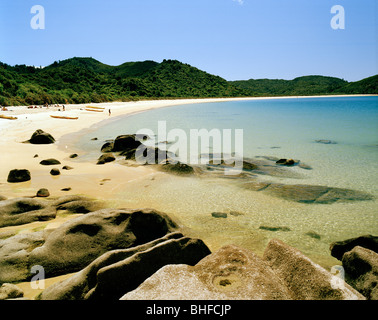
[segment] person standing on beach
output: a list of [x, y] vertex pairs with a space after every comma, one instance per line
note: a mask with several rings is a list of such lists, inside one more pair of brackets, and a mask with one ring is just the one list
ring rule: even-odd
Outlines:
[[109, 117], [111, 114], [111, 109], [109, 109]]

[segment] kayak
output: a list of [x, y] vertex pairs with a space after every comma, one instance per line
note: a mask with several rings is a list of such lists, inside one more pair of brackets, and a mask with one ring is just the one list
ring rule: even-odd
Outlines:
[[19, 118], [16, 117], [2, 115], [0, 115], [0, 118], [4, 119], [15, 120]]
[[60, 116], [50, 115], [50, 117], [60, 119], [70, 119], [75, 120], [79, 118], [77, 117], [62, 116]]

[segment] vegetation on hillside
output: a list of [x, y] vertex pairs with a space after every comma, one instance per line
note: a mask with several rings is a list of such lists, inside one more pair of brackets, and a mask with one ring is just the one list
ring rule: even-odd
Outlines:
[[348, 83], [342, 79], [318, 76], [309, 76], [297, 78], [293, 80], [270, 80], [266, 79], [229, 82], [218, 76], [212, 75], [189, 65], [175, 60], [165, 60], [159, 63], [153, 61], [135, 62], [128, 62], [118, 66], [112, 66], [104, 64], [92, 58], [73, 58], [62, 61], [56, 62], [44, 68], [38, 68], [22, 65], [10, 66], [0, 62], [0, 105], [31, 105], [81, 103], [136, 100], [141, 99], [223, 97], [301, 95], [369, 93], [378, 93], [378, 75], [355, 82]]
[[355, 82], [348, 82], [339, 78], [319, 76], [305, 76], [296, 78], [292, 80], [280, 80], [260, 79], [256, 80], [252, 79], [244, 81], [233, 81], [231, 83], [249, 92], [250, 95], [257, 96], [293, 96], [333, 94], [378, 94], [378, 75]]

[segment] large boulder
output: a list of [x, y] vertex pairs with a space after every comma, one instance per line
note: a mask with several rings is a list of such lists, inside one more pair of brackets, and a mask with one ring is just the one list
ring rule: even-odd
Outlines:
[[137, 300], [141, 299], [154, 300], [190, 300], [194, 299], [203, 300], [250, 300], [254, 299], [261, 300], [269, 300], [276, 299], [285, 300], [290, 299], [290, 295], [283, 283], [269, 267], [269, 265], [256, 255], [250, 251], [237, 247], [233, 245], [229, 245], [206, 257], [194, 266], [184, 265], [169, 265], [162, 268], [135, 290], [125, 294], [121, 299], [124, 300]]
[[351, 287], [345, 283], [339, 286], [339, 279], [334, 275], [312, 261], [298, 250], [276, 239], [272, 239], [269, 243], [264, 253], [264, 259], [279, 278], [283, 280], [290, 293], [291, 298], [295, 300], [355, 300], [360, 299], [364, 300], [364, 297]]
[[19, 287], [13, 284], [8, 283], [4, 283], [1, 287], [0, 285], [0, 300], [13, 299], [23, 297], [24, 293]]
[[35, 221], [44, 221], [54, 219], [56, 215], [56, 209], [47, 202], [39, 199], [25, 198], [16, 198], [12, 199], [6, 200], [0, 202], [0, 227], [19, 225], [29, 223]]
[[31, 137], [27, 142], [31, 143], [32, 144], [51, 144], [55, 142], [55, 140], [51, 134], [47, 133], [40, 129], [38, 129], [33, 133]]
[[355, 246], [352, 250], [345, 253], [342, 258], [342, 263], [345, 273], [345, 277], [347, 282], [369, 300], [378, 300], [378, 254], [373, 251], [359, 246]]
[[37, 232], [17, 235], [0, 241], [0, 282], [28, 281], [31, 277], [30, 268], [34, 265], [40, 265], [44, 267], [46, 277], [51, 277], [81, 270], [98, 257], [109, 250], [124, 249], [151, 241], [177, 229], [177, 225], [165, 214], [149, 209], [130, 210], [126, 209], [102, 209], [70, 220], [55, 229], [47, 230], [43, 233]]
[[144, 138], [135, 134], [129, 134], [127, 135], [121, 135], [117, 137], [114, 141], [113, 147], [111, 151], [116, 152], [126, 151], [131, 150], [138, 148], [141, 144], [140, 140], [138, 140]]
[[168, 265], [162, 268], [144, 282], [136, 289], [125, 294], [121, 300], [137, 300], [141, 299], [158, 300], [172, 299], [177, 300], [229, 300], [233, 299], [244, 300], [313, 300], [334, 299], [338, 300], [349, 299], [365, 299], [362, 295], [346, 283], [340, 284], [337, 277], [313, 262], [296, 249], [289, 246], [278, 240], [273, 239], [269, 242], [262, 259], [247, 250], [231, 245], [222, 248], [218, 251], [206, 257], [194, 266], [182, 265]]
[[46, 300], [80, 300], [84, 299], [99, 300], [117, 300], [126, 292], [134, 289], [150, 276], [163, 266], [167, 264], [182, 263], [193, 265], [210, 253], [205, 244], [200, 240], [188, 238], [179, 233], [172, 233], [142, 245], [126, 249], [113, 250], [104, 254], [95, 260], [85, 268], [71, 277], [53, 285], [44, 290], [39, 299]]
[[44, 231], [40, 231], [36, 232], [18, 234], [4, 239], [0, 239], [0, 283], [24, 281], [30, 277], [30, 267], [28, 261], [28, 257], [30, 252], [39, 246], [43, 245], [46, 236]]
[[11, 170], [8, 175], [7, 182], [11, 183], [15, 183], [28, 181], [31, 180], [31, 175], [29, 170], [25, 169], [13, 169], [15, 170]]
[[369, 235], [365, 235], [357, 237], [331, 243], [330, 247], [331, 255], [341, 261], [343, 257], [344, 253], [345, 253], [351, 250], [356, 246], [358, 246], [366, 248], [378, 253], [378, 238], [377, 236]]
[[33, 265], [43, 265], [47, 277], [55, 276], [72, 272], [78, 271], [86, 266], [95, 259], [109, 250], [128, 248], [163, 236], [167, 233], [173, 231], [177, 225], [164, 214], [151, 210], [105, 209], [90, 213], [68, 221], [50, 233], [43, 246], [37, 248], [30, 253], [29, 258], [29, 263]]

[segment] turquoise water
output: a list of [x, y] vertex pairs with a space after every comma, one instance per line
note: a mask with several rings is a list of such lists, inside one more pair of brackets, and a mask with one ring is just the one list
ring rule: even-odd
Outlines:
[[[304, 170], [296, 167], [292, 168], [299, 178], [260, 177], [264, 180], [277, 180], [283, 183], [297, 183], [349, 188], [368, 192], [378, 197], [377, 179], [378, 165], [378, 97], [323, 97], [255, 100], [185, 105], [159, 109], [121, 118], [82, 136], [76, 147], [88, 151], [86, 159], [97, 158], [101, 147], [105, 140], [112, 139], [121, 134], [133, 133], [145, 127], [157, 133], [158, 121], [166, 121], [168, 131], [179, 127], [189, 133], [189, 129], [243, 129], [243, 152], [245, 157], [268, 156], [297, 159], [310, 166], [313, 170]], [[336, 262], [329, 257], [329, 246], [330, 242], [369, 233], [378, 235], [378, 208], [376, 200], [351, 203], [338, 203], [327, 205], [310, 205], [294, 203], [244, 190], [227, 181], [169, 177], [143, 193], [143, 197], [130, 195], [130, 190], [126, 190], [130, 207], [145, 204], [177, 216], [187, 226], [202, 236], [207, 235], [209, 243], [216, 247], [228, 243], [240, 244], [261, 253], [271, 237], [279, 238], [298, 248], [324, 266], [330, 266]], [[210, 214], [214, 211], [231, 211], [239, 211], [242, 215], [214, 221]], [[261, 224], [288, 226], [291, 232], [271, 232], [259, 229]], [[314, 231], [321, 235], [321, 239], [314, 239], [304, 235], [307, 231]], [[321, 144], [314, 141], [320, 139], [333, 140], [336, 144]], [[90, 141], [94, 137], [98, 137], [98, 141]]]

